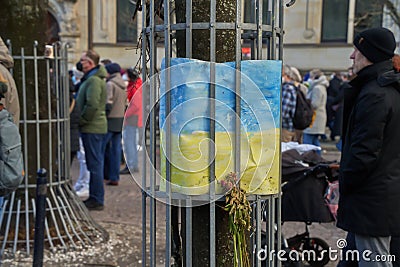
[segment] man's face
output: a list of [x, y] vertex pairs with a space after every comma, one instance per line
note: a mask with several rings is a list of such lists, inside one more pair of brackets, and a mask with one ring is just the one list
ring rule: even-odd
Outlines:
[[86, 53], [83, 53], [81, 57], [80, 61], [82, 65], [82, 69], [84, 73], [86, 73], [88, 72], [95, 67], [94, 61], [90, 59], [90, 58], [86, 56]]
[[351, 58], [353, 60], [353, 64], [352, 67], [353, 73], [357, 74], [358, 72], [367, 66], [374, 64], [368, 60], [355, 46], [353, 52], [350, 56], [350, 60]]

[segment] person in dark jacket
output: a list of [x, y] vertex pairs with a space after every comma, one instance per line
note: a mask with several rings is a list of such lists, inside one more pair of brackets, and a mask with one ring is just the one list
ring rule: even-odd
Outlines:
[[[390, 242], [400, 235], [400, 137], [400, 74], [398, 66], [394, 67], [393, 60], [396, 43], [393, 33], [385, 28], [372, 28], [357, 34], [353, 42], [354, 50], [350, 57], [353, 61], [353, 70], [356, 76], [350, 83], [351, 87], [344, 92], [343, 122], [343, 143], [339, 182], [340, 186], [340, 195], [337, 226], [347, 231], [354, 240], [354, 244], [360, 255], [358, 266], [392, 266], [392, 262], [374, 261], [379, 256], [388, 255], [397, 249], [390, 246]], [[372, 251], [367, 258], [362, 256], [364, 251]]]

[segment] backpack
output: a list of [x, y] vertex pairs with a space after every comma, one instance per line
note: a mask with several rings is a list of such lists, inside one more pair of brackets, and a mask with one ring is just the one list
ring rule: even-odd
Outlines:
[[23, 165], [22, 148], [21, 139], [18, 128], [13, 121], [12, 115], [5, 109], [4, 110], [0, 104], [0, 196], [4, 196], [16, 190], [21, 183], [24, 176]]
[[295, 129], [299, 130], [303, 130], [310, 126], [312, 124], [312, 120], [314, 112], [312, 108], [310, 100], [306, 98], [302, 91], [298, 88], [296, 88], [296, 104], [295, 113], [293, 117], [293, 125]]

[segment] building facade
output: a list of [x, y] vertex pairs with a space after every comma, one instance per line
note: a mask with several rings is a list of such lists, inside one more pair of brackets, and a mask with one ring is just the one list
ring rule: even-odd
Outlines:
[[[298, 67], [301, 71], [305, 71], [315, 68], [331, 71], [346, 70], [351, 64], [349, 56], [353, 49], [352, 42], [355, 33], [367, 27], [383, 25], [394, 31], [397, 39], [400, 39], [399, 27], [391, 17], [389, 3], [396, 10], [400, 10], [400, 0], [296, 0], [294, 5], [284, 10], [284, 50], [283, 59], [285, 63]], [[106, 58], [119, 63], [124, 67], [135, 66], [140, 58], [140, 49], [137, 49], [141, 30], [142, 12], [137, 12], [136, 19], [131, 20], [136, 7], [135, 0], [49, 0], [49, 12], [57, 25], [59, 40], [70, 43], [70, 62], [71, 66], [79, 60], [81, 52], [89, 48], [93, 48], [101, 55], [102, 59]], [[251, 0], [243, 0], [244, 10], [244, 21], [253, 13], [249, 11], [251, 5]], [[264, 0], [266, 7], [269, 0]]]

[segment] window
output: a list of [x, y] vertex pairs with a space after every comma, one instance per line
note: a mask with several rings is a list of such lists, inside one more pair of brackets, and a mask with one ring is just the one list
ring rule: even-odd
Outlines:
[[133, 1], [125, 0], [117, 0], [117, 42], [130, 43], [137, 43], [137, 18], [132, 22], [132, 16], [136, 7], [137, 6], [131, 2]]
[[348, 15], [349, 9], [349, 0], [324, 0], [323, 3], [322, 28], [321, 39], [322, 42], [347, 42]]
[[368, 28], [374, 27], [378, 27], [382, 26], [383, 10], [383, 4], [381, 0], [357, 0], [356, 5], [354, 24], [354, 33], [356, 34]]

